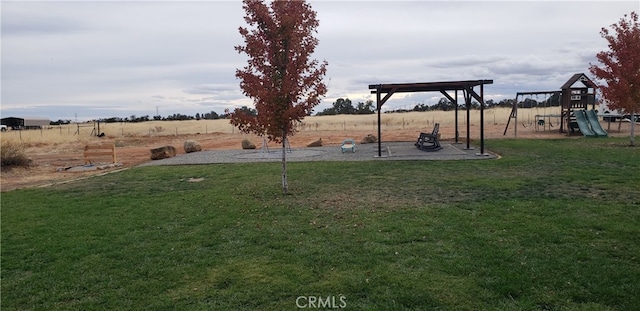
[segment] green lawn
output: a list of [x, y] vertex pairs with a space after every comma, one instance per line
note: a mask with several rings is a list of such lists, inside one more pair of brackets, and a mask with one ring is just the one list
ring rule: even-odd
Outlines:
[[[281, 195], [279, 163], [243, 164], [137, 168], [59, 186], [2, 193], [1, 204], [1, 310], [295, 310], [299, 307], [343, 307], [347, 310], [632, 310], [640, 306], [640, 149], [626, 146], [628, 139], [580, 139], [488, 141], [487, 147], [503, 156], [498, 160], [464, 161], [398, 161], [289, 163], [290, 195]], [[187, 179], [203, 177], [203, 182], [191, 182]]]

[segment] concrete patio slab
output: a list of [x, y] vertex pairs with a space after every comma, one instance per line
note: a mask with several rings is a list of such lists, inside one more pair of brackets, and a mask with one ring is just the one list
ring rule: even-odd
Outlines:
[[[356, 152], [342, 152], [339, 145], [303, 148], [292, 148], [286, 155], [288, 162], [327, 161], [375, 161], [404, 160], [473, 160], [496, 159], [497, 156], [489, 152], [479, 156], [479, 149], [473, 149], [467, 150], [463, 144], [442, 143], [443, 149], [433, 152], [422, 151], [416, 148], [413, 142], [385, 142], [382, 146], [382, 157], [378, 157], [378, 144], [362, 144], [356, 146]], [[177, 155], [176, 157], [153, 161], [142, 164], [139, 166], [172, 165], [207, 164], [220, 163], [273, 162], [281, 161], [281, 149], [271, 148], [269, 153], [258, 150], [211, 150]]]

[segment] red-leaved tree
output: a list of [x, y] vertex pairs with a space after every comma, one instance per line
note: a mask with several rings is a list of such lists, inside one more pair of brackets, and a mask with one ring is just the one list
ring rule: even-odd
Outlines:
[[246, 133], [253, 133], [282, 144], [282, 185], [284, 193], [288, 193], [288, 187], [286, 163], [286, 139], [297, 131], [296, 125], [316, 107], [327, 90], [322, 80], [326, 73], [327, 61], [320, 62], [310, 58], [319, 42], [314, 36], [319, 25], [316, 14], [305, 1], [295, 0], [280, 0], [272, 1], [269, 6], [260, 0], [243, 0], [243, 7], [246, 13], [245, 20], [251, 28], [240, 27], [239, 31], [244, 39], [245, 44], [234, 48], [240, 53], [244, 53], [249, 57], [247, 66], [236, 71], [236, 77], [241, 80], [240, 86], [244, 94], [253, 99], [257, 115], [252, 116], [237, 108], [229, 114], [231, 124]]
[[596, 56], [602, 66], [590, 64], [590, 72], [605, 83], [599, 87], [603, 96], [608, 102], [608, 106], [613, 109], [618, 109], [631, 114], [631, 123], [630, 144], [634, 146], [634, 129], [636, 114], [640, 113], [640, 27], [637, 13], [631, 11], [630, 18], [625, 14], [617, 24], [611, 25], [612, 31], [603, 27], [600, 33], [602, 37], [608, 41], [609, 50], [600, 52]]

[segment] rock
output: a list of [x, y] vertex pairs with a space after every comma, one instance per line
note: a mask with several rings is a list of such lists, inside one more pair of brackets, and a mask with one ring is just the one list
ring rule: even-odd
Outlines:
[[192, 140], [186, 140], [183, 145], [185, 152], [188, 153], [201, 151], [202, 149], [201, 145], [196, 141]]
[[367, 136], [362, 139], [361, 144], [374, 143], [378, 142], [377, 141], [377, 137], [372, 134], [368, 134]]
[[322, 145], [322, 140], [321, 138], [307, 145], [307, 147], [321, 147]]
[[243, 139], [242, 144], [242, 149], [256, 149], [256, 145], [254, 143], [247, 139]]
[[176, 148], [172, 146], [168, 145], [163, 147], [155, 148], [150, 150], [151, 154], [151, 159], [153, 160], [157, 160], [161, 159], [174, 157], [176, 154]]

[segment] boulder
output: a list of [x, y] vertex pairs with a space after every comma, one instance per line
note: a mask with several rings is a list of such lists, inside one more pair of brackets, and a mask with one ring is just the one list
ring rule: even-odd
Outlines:
[[361, 144], [374, 143], [378, 142], [377, 141], [377, 137], [372, 134], [368, 134], [367, 136], [362, 139]]
[[157, 160], [161, 159], [174, 157], [176, 154], [176, 148], [172, 146], [168, 145], [163, 147], [155, 148], [150, 150], [151, 154], [151, 159], [153, 160]]
[[248, 139], [244, 139], [242, 142], [242, 149], [256, 149], [256, 145]]
[[308, 144], [307, 147], [321, 147], [322, 145], [322, 140], [321, 138], [317, 140]]
[[183, 145], [185, 152], [188, 153], [201, 151], [202, 149], [201, 145], [196, 141], [192, 140], [186, 140]]

